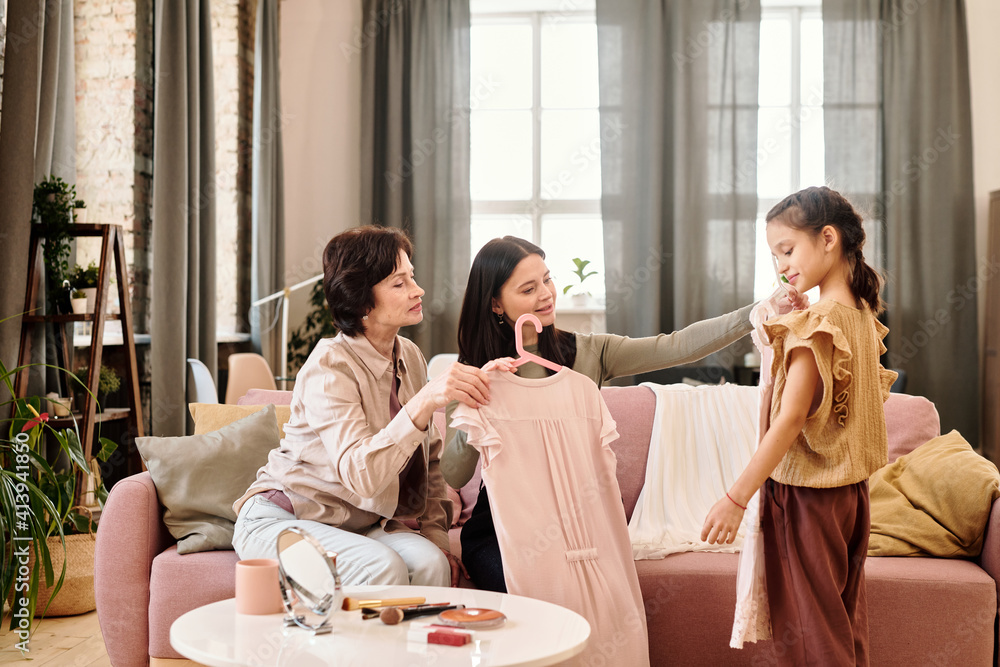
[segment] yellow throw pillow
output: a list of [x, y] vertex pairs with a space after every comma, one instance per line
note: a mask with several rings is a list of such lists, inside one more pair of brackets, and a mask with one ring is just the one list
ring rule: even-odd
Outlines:
[[[249, 415], [258, 412], [265, 406], [253, 405], [210, 404], [190, 403], [189, 410], [195, 423], [195, 436], [215, 431]], [[275, 405], [275, 415], [281, 438], [285, 437], [284, 426], [290, 418], [290, 405]]]

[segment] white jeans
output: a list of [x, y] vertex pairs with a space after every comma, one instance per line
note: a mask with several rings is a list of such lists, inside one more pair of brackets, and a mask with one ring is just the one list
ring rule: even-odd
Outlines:
[[311, 520], [301, 520], [258, 494], [246, 501], [242, 507], [235, 525], [233, 545], [241, 559], [262, 558], [276, 558], [277, 537], [283, 529], [295, 526], [306, 530], [326, 549], [337, 553], [337, 569], [343, 585], [407, 585], [451, 586], [450, 564], [441, 549], [421, 535], [414, 533], [387, 533], [377, 524], [362, 535]]

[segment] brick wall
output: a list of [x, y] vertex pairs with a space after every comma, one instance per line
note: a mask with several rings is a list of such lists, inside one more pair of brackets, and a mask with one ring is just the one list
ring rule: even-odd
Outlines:
[[216, 171], [217, 307], [218, 327], [220, 331], [249, 331], [245, 323], [249, 300], [249, 232], [251, 224], [251, 154], [254, 35], [256, 0], [216, 0], [212, 5], [214, 53], [216, 117]]
[[[136, 332], [148, 331], [149, 319], [148, 296], [148, 238], [150, 211], [148, 179], [151, 173], [152, 97], [151, 77], [153, 1], [124, 2], [111, 0], [75, 0], [74, 10], [76, 82], [77, 196], [87, 202], [87, 222], [121, 224], [125, 230], [126, 245]], [[79, 243], [77, 263], [84, 263], [96, 258], [98, 246]]]

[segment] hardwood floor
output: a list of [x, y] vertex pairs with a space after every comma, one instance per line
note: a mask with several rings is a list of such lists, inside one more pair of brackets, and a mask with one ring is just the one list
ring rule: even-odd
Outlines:
[[18, 641], [17, 635], [7, 629], [6, 624], [0, 632], [0, 664], [22, 664], [33, 667], [60, 667], [64, 666], [83, 667], [110, 667], [110, 663], [101, 634], [96, 610], [83, 615], [59, 618], [43, 619], [37, 622], [35, 631], [29, 643], [30, 652], [23, 656], [14, 646]]

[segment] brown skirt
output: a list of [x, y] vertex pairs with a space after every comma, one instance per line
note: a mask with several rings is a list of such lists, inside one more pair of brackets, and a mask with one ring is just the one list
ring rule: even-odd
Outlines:
[[867, 481], [841, 487], [819, 489], [785, 485], [768, 479], [762, 490], [762, 534], [764, 545], [767, 590], [776, 658], [781, 665], [868, 665], [869, 645], [864, 573], [870, 529], [870, 507]]

